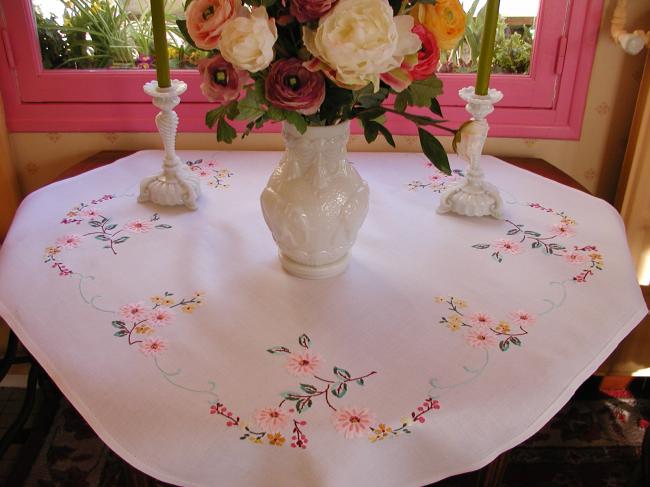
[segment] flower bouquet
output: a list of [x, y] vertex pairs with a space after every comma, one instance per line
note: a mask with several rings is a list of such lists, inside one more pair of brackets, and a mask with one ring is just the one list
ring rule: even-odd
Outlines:
[[[189, 0], [186, 5], [186, 19], [178, 22], [179, 28], [193, 46], [211, 52], [199, 65], [202, 93], [217, 106], [206, 114], [206, 125], [216, 127], [217, 141], [230, 142], [238, 135], [230, 121], [245, 121], [243, 137], [268, 122], [282, 122], [287, 151], [261, 195], [263, 215], [279, 248], [282, 266], [291, 274], [306, 278], [323, 278], [338, 274], [346, 268], [350, 249], [367, 214], [369, 197], [368, 186], [348, 161], [346, 152], [350, 120], [357, 119], [363, 127], [366, 140], [371, 143], [381, 134], [391, 146], [396, 146], [393, 137], [385, 123], [387, 113], [398, 115], [416, 125], [423, 153], [440, 171], [451, 172], [444, 148], [426, 127], [441, 126], [441, 108], [436, 98], [442, 91], [442, 82], [435, 76], [441, 49], [452, 49], [464, 33], [465, 15], [458, 0]], [[435, 118], [409, 112], [409, 107], [427, 107]]]
[[442, 84], [435, 74], [438, 65], [440, 49], [453, 49], [464, 33], [465, 14], [458, 0], [187, 0], [186, 19], [178, 21], [180, 30], [194, 47], [212, 53], [198, 65], [202, 78], [201, 90], [208, 100], [219, 105], [205, 115], [207, 126], [216, 127], [217, 141], [231, 142], [238, 134], [228, 121], [247, 121], [243, 136], [271, 121], [286, 121], [302, 134], [311, 126], [329, 126], [357, 118], [363, 127], [366, 140], [371, 143], [381, 134], [391, 146], [395, 145], [392, 135], [384, 125], [386, 112], [401, 116], [417, 126], [421, 146], [424, 153], [439, 170], [449, 173], [448, 157], [439, 141], [424, 127], [441, 126], [442, 119], [407, 113], [409, 107], [426, 107], [437, 117], [443, 116], [436, 98], [442, 91]]

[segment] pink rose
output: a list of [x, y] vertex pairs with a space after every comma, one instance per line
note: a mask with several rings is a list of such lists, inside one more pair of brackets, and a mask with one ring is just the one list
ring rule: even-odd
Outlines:
[[205, 97], [211, 102], [224, 103], [237, 99], [242, 89], [244, 84], [248, 79], [248, 74], [244, 71], [238, 70], [220, 55], [203, 59], [199, 62], [198, 69], [202, 77], [201, 90]]
[[290, 6], [290, 12], [299, 22], [303, 23], [317, 20], [329, 11], [330, 11], [336, 2], [336, 0], [292, 0]]
[[187, 7], [186, 11], [187, 27], [190, 36], [195, 43], [200, 49], [209, 50], [215, 49], [225, 23], [236, 15], [242, 7], [240, 0], [192, 0]]
[[317, 112], [325, 97], [325, 81], [323, 75], [319, 72], [311, 72], [303, 66], [302, 61], [296, 58], [282, 59], [271, 65], [270, 71], [265, 83], [266, 97], [269, 102], [276, 107], [297, 112], [306, 115], [310, 115]]
[[440, 51], [437, 45], [434, 35], [422, 25], [418, 24], [413, 27], [412, 32], [418, 35], [422, 43], [422, 47], [418, 53], [418, 63], [408, 71], [410, 75], [414, 80], [424, 80], [433, 74], [436, 70], [440, 56]]

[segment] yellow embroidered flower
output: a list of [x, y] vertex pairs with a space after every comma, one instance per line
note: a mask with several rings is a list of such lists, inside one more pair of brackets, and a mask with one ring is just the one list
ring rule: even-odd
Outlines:
[[400, 423], [405, 426], [407, 426], [413, 423], [412, 417], [406, 416], [401, 418], [400, 419]]
[[456, 315], [452, 315], [446, 318], [447, 322], [447, 327], [452, 331], [458, 331], [462, 326], [462, 320], [460, 316]]
[[282, 446], [286, 440], [285, 439], [281, 434], [282, 433], [277, 433], [273, 434], [269, 433], [267, 436], [270, 445], [278, 446]]
[[436, 5], [426, 4], [418, 4], [410, 11], [411, 15], [415, 18], [416, 24], [421, 24], [434, 35], [438, 46], [441, 50], [449, 50], [454, 49], [463, 36], [465, 32], [466, 15], [459, 0], [437, 0]]
[[464, 309], [462, 308], [467, 308], [468, 305], [466, 301], [461, 299], [454, 299], [454, 304], [455, 304], [457, 308]]
[[382, 423], [377, 426], [374, 430], [374, 434], [369, 436], [370, 442], [375, 442], [379, 440], [382, 440], [391, 435], [392, 431], [393, 431], [391, 427], [389, 427]]
[[576, 221], [568, 217], [563, 217], [561, 220], [562, 223], [566, 225], [576, 225]]
[[195, 293], [194, 291], [193, 297], [198, 298], [199, 298], [205, 295], [205, 292], [201, 291], [196, 291]]
[[444, 303], [446, 300], [446, 298], [442, 296], [436, 296], [434, 299], [435, 302], [439, 304]]
[[193, 313], [196, 308], [196, 305], [193, 303], [189, 303], [181, 307], [181, 311], [189, 314]]
[[170, 298], [164, 298], [162, 302], [162, 306], [169, 307], [175, 304], [174, 300]]
[[498, 325], [496, 326], [495, 330], [500, 333], [505, 334], [506, 334], [510, 333], [511, 329], [510, 325], [505, 321], [500, 321]]
[[156, 295], [157, 296], [152, 296], [150, 299], [151, 302], [156, 305], [163, 305], [165, 300], [164, 299], [163, 297]]
[[45, 252], [47, 256], [52, 256], [57, 254], [61, 252], [61, 248], [57, 246], [50, 246], [45, 249]]
[[143, 325], [138, 325], [134, 330], [135, 333], [142, 335], [150, 334], [154, 332], [154, 329], [150, 326], [146, 324], [141, 324]]
[[250, 436], [249, 439], [252, 443], [258, 444], [262, 444], [263, 443], [261, 438], [257, 437]]
[[77, 214], [77, 212], [71, 211], [67, 213], [66, 216], [70, 218], [75, 217]]

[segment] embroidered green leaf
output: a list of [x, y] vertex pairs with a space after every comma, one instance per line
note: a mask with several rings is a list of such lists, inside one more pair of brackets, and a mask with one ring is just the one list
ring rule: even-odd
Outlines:
[[497, 262], [502, 263], [503, 260], [499, 253], [500, 252], [494, 252], [492, 255], [492, 256]]
[[312, 400], [309, 398], [303, 398], [296, 403], [296, 409], [299, 414], [300, 414], [308, 409], [312, 406]]
[[128, 335], [128, 331], [127, 331], [123, 329], [114, 333], [114, 336], [119, 337], [124, 337], [122, 336]]
[[100, 227], [101, 225], [102, 224], [98, 221], [93, 220], [88, 222], [88, 224], [92, 227]]
[[505, 341], [500, 341], [499, 346], [500, 350], [504, 352], [508, 350], [509, 348], [509, 344], [508, 340], [503, 340]]
[[515, 235], [521, 232], [522, 231], [518, 228], [514, 229], [512, 229], [507, 232], [507, 235]]
[[97, 235], [96, 237], [95, 235], [95, 239], [102, 241], [110, 241], [110, 238], [104, 235]]
[[121, 321], [115, 320], [116, 321], [112, 321], [112, 326], [119, 329], [125, 327], [125, 323]]
[[300, 386], [301, 389], [308, 394], [314, 394], [318, 392], [317, 388], [315, 386], [308, 384], [301, 383]]
[[158, 213], [154, 213], [151, 218], [150, 221], [158, 221], [160, 218]]
[[117, 226], [117, 224], [111, 224], [107, 226], [106, 225], [106, 230], [112, 230], [116, 228]]
[[114, 241], [114, 244], [119, 244], [123, 243], [129, 239], [131, 237], [127, 236], [124, 236], [119, 238]]
[[309, 346], [311, 342], [310, 338], [305, 334], [303, 334], [299, 337], [298, 341], [300, 345], [304, 348], [309, 348]]
[[531, 247], [534, 249], [541, 247], [542, 244], [538, 241], [536, 241], [532, 243]]
[[527, 231], [523, 232], [527, 235], [528, 235], [536, 237], [541, 237], [541, 234], [537, 232], [531, 231]]
[[361, 378], [356, 381], [356, 382], [358, 385], [363, 386], [364, 384], [364, 380], [365, 379]]
[[347, 383], [343, 382], [341, 382], [333, 385], [331, 389], [333, 395], [339, 398], [342, 398], [347, 392]]
[[482, 244], [476, 244], [471, 247], [482, 250], [490, 248], [491, 245], [489, 244], [485, 244], [486, 243]]
[[513, 344], [513, 345], [520, 346], [521, 346], [521, 341], [518, 337], [512, 336], [511, 335], [510, 340]]
[[297, 401], [303, 398], [301, 396], [299, 393], [291, 392], [284, 392], [280, 395], [286, 400], [293, 401]]
[[345, 379], [349, 379], [351, 378], [351, 374], [346, 370], [335, 366], [333, 369], [334, 374], [345, 380]]
[[155, 228], [160, 229], [168, 229], [172, 228], [172, 226], [167, 224], [159, 224], [158, 226], [157, 224]]
[[290, 351], [288, 348], [281, 346], [277, 346], [279, 347], [274, 347], [267, 349], [267, 353], [268, 352], [272, 354], [275, 354], [290, 353]]

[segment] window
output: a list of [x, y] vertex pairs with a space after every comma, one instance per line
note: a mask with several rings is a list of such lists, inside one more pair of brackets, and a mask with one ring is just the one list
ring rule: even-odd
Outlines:
[[[503, 91], [505, 96], [490, 119], [493, 136], [555, 138], [578, 138], [600, 22], [603, 0], [501, 0], [501, 43], [512, 50], [529, 49], [532, 53], [527, 64], [525, 55], [514, 64], [512, 55], [506, 52], [501, 61], [497, 60], [491, 80], [491, 86]], [[135, 65], [130, 52], [126, 53], [121, 64], [113, 59], [111, 69], [101, 68], [101, 52], [90, 65], [87, 56], [73, 66], [54, 70], [51, 61], [42, 57], [37, 34], [37, 21], [30, 0], [12, 0], [1, 5], [0, 25], [3, 51], [0, 55], [0, 82], [10, 131], [154, 131], [151, 102], [142, 90], [142, 85], [156, 76], [152, 70], [118, 68]], [[473, 85], [475, 78], [471, 35], [480, 27], [480, 12], [485, 0], [462, 0], [465, 7], [479, 17], [469, 22], [476, 29], [468, 31], [460, 49], [446, 54], [440, 76], [444, 82], [445, 94], [438, 98], [451, 127], [467, 118], [467, 114], [457, 93], [460, 88]], [[194, 69], [175, 69], [171, 76], [186, 81], [189, 88], [177, 110], [182, 120], [181, 131], [205, 131], [204, 113], [210, 108], [199, 91], [199, 76]], [[414, 134], [412, 125], [390, 117], [388, 123], [394, 134]], [[59, 4], [61, 0], [33, 0], [34, 5]], [[148, 0], [120, 0], [124, 6], [140, 2], [148, 5]], [[173, 9], [180, 0], [167, 0]], [[263, 130], [279, 130], [271, 125]]]

